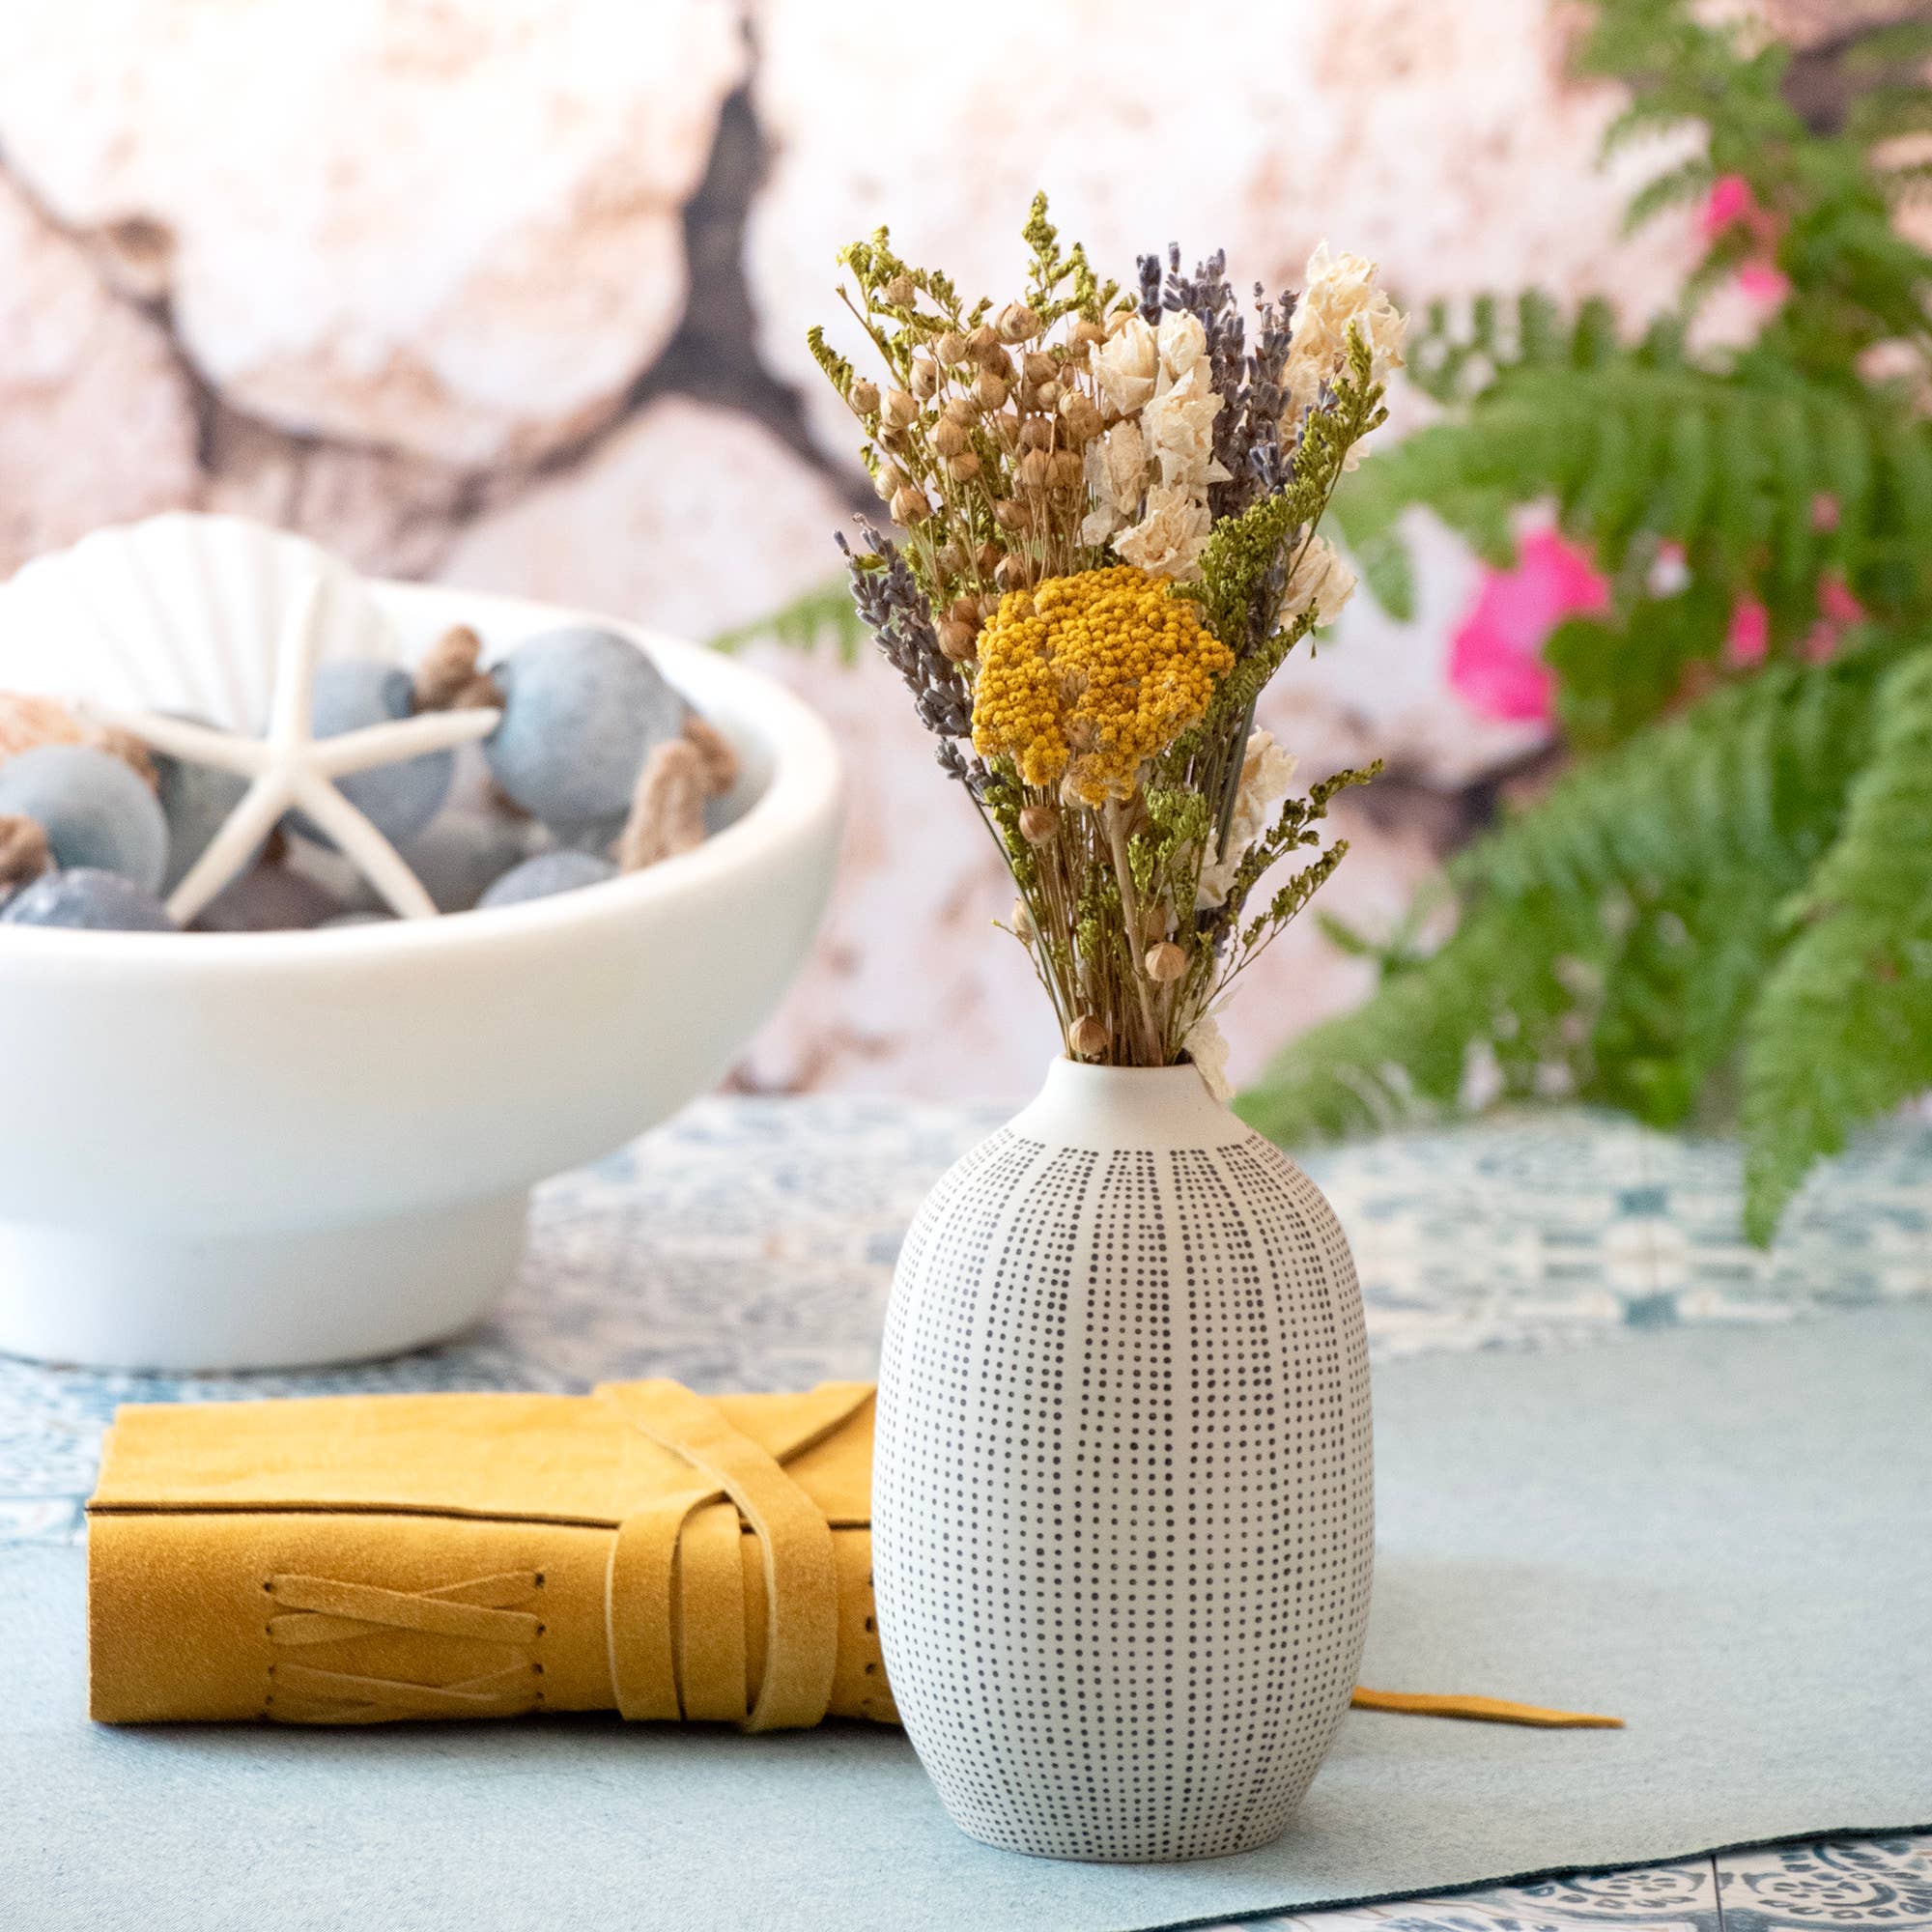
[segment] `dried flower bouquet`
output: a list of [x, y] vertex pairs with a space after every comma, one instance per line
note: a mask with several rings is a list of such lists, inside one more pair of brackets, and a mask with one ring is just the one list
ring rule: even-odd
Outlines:
[[1355, 581], [1317, 526], [1359, 441], [1384, 420], [1384, 382], [1401, 363], [1405, 323], [1361, 259], [1316, 251], [1301, 294], [1258, 300], [1252, 343], [1219, 255], [1184, 277], [1178, 248], [1141, 259], [1136, 293], [1096, 280], [1081, 246], [1063, 252], [1040, 195], [1022, 233], [1033, 257], [1025, 299], [965, 306], [950, 279], [898, 259], [884, 229], [840, 252], [854, 286], [838, 293], [886, 363], [887, 385], [865, 379], [813, 329], [813, 355], [865, 429], [864, 459], [900, 537], [862, 524], [867, 549], [846, 552], [858, 611], [913, 692], [918, 712], [998, 844], [1019, 889], [1011, 923], [1051, 1000], [1068, 1056], [1094, 1063], [1153, 1067], [1190, 1057], [1219, 1089], [1224, 1052], [1214, 1016], [1229, 988], [1335, 869], [1347, 841], [1320, 848], [1261, 902], [1249, 904], [1278, 861], [1322, 846], [1319, 827], [1334, 795], [1378, 770], [1344, 770], [1293, 796], [1293, 758], [1252, 724], [1257, 697], [1297, 644], [1339, 612]]

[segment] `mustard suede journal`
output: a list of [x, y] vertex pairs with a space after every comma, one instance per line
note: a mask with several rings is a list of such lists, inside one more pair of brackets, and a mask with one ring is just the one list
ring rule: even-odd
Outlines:
[[394, 1395], [241, 1404], [123, 1407], [107, 1436], [89, 1520], [91, 1713], [104, 1721], [257, 1719], [327, 1723], [614, 1709], [633, 1719], [725, 1719], [757, 1729], [808, 1726], [828, 1715], [896, 1721], [882, 1671], [870, 1589], [869, 1496], [874, 1400], [868, 1384], [828, 1384], [807, 1394], [698, 1398], [671, 1382], [612, 1384], [585, 1397], [509, 1393]]

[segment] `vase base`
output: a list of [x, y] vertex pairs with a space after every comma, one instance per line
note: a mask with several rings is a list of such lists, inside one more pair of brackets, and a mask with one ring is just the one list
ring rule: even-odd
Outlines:
[[1286, 1831], [1292, 1811], [1249, 1830], [1229, 1833], [1225, 1840], [1197, 1829], [1155, 1830], [1119, 1849], [1095, 1850], [1078, 1847], [1050, 1833], [1036, 1835], [1018, 1828], [1008, 1830], [980, 1822], [969, 1823], [948, 1811], [963, 1833], [995, 1849], [1054, 1861], [1112, 1864], [1201, 1862], [1253, 1852], [1275, 1842]]
[[198, 1236], [0, 1222], [0, 1352], [49, 1362], [128, 1371], [204, 1372], [311, 1367], [397, 1353], [443, 1339], [473, 1322], [504, 1290], [521, 1257], [527, 1195], [518, 1194], [346, 1226]]

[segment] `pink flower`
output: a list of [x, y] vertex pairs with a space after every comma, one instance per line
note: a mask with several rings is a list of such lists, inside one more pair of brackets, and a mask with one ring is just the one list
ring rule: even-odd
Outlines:
[[1864, 615], [1863, 608], [1841, 578], [1829, 575], [1820, 581], [1817, 599], [1820, 614], [1824, 620], [1840, 627], [1859, 622]]
[[1739, 288], [1748, 300], [1766, 309], [1778, 305], [1789, 292], [1789, 279], [1775, 266], [1774, 253], [1780, 223], [1757, 202], [1748, 184], [1741, 175], [1731, 174], [1716, 179], [1695, 219], [1698, 232], [1705, 244], [1715, 244], [1736, 226], [1744, 228], [1753, 243], [1751, 257], [1739, 267], [1736, 277]]
[[1706, 242], [1714, 241], [1732, 225], [1741, 221], [1755, 223], [1761, 213], [1747, 183], [1741, 175], [1731, 174], [1715, 180], [1698, 216], [1698, 231]]
[[1542, 648], [1550, 632], [1567, 616], [1601, 612], [1608, 607], [1608, 585], [1583, 552], [1571, 545], [1555, 530], [1527, 535], [1520, 543], [1515, 568], [1505, 571], [1486, 568], [1475, 598], [1452, 639], [1448, 674], [1451, 687], [1473, 710], [1492, 719], [1547, 721], [1552, 712], [1553, 677], [1542, 659]]
[[1826, 663], [1835, 654], [1845, 630], [1863, 619], [1863, 609], [1842, 579], [1829, 575], [1820, 581], [1817, 596], [1819, 616], [1807, 634], [1804, 647], [1804, 654], [1811, 663]]
[[1774, 307], [1782, 301], [1790, 289], [1789, 278], [1769, 262], [1747, 262], [1739, 268], [1736, 278], [1739, 289], [1749, 300], [1765, 308]]
[[1747, 599], [1738, 603], [1734, 609], [1725, 641], [1724, 658], [1732, 668], [1746, 668], [1763, 662], [1768, 650], [1769, 637], [1768, 611], [1761, 602]]

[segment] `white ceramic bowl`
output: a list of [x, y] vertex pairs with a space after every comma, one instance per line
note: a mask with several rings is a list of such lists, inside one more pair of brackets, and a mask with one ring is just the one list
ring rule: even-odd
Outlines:
[[[838, 754], [825, 725], [794, 696], [744, 666], [687, 643], [547, 606], [418, 585], [369, 585], [410, 657], [451, 623], [471, 623], [497, 648], [547, 626], [582, 619], [628, 632], [738, 749], [744, 765], [735, 819], [695, 851], [606, 885], [498, 910], [317, 932], [159, 935], [8, 927], [0, 931], [0, 1351], [99, 1365], [184, 1370], [307, 1364], [397, 1351], [457, 1331], [490, 1305], [516, 1267], [530, 1185], [617, 1146], [715, 1083], [778, 1000], [804, 959], [829, 895], [841, 808]], [[8, 685], [8, 640], [0, 635], [0, 688]]]

